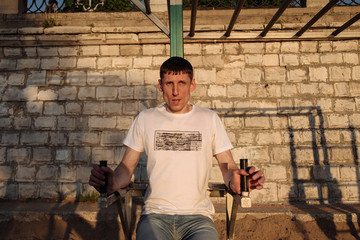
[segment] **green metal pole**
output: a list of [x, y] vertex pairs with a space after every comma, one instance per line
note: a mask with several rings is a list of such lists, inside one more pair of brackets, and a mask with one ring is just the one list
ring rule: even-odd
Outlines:
[[169, 14], [170, 28], [170, 53], [171, 57], [175, 56], [179, 57], [183, 57], [184, 55], [183, 40], [183, 23], [182, 4], [182, 0], [170, 0]]

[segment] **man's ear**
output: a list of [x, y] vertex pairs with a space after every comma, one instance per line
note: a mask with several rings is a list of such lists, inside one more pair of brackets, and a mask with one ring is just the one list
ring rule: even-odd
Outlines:
[[159, 91], [163, 92], [162, 84], [162, 80], [160, 78], [158, 81], [158, 87]]
[[194, 91], [196, 88], [196, 86], [195, 79], [192, 79], [190, 87], [190, 91]]

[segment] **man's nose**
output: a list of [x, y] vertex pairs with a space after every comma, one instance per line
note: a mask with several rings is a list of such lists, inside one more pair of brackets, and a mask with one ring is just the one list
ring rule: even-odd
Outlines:
[[177, 84], [174, 84], [173, 87], [173, 95], [176, 96], [178, 95], [178, 88]]

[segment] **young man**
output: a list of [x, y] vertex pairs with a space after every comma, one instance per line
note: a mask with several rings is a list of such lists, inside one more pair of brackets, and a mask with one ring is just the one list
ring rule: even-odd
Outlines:
[[185, 59], [177, 57], [171, 57], [163, 63], [160, 69], [160, 79], [158, 85], [159, 90], [163, 93], [164, 105], [142, 111], [137, 117], [133, 123], [124, 142], [127, 147], [123, 159], [114, 172], [109, 168], [94, 165], [90, 177], [89, 184], [99, 190], [101, 185], [104, 185], [104, 174], [108, 173], [108, 192], [110, 193], [125, 187], [130, 183], [133, 172], [143, 151], [148, 155], [147, 168], [149, 183], [144, 200], [145, 204], [137, 229], [136, 235], [137, 239], [205, 239], [209, 240], [218, 239], [218, 234], [211, 217], [214, 213], [214, 208], [210, 199], [207, 195], [207, 190], [213, 155], [217, 160], [226, 185], [236, 193], [240, 193], [240, 175], [250, 175], [250, 189], [261, 189], [264, 178], [261, 171], [256, 171], [253, 166], [247, 171], [238, 169], [230, 151], [232, 145], [218, 116], [214, 111], [189, 104], [190, 94], [196, 87], [191, 64]]

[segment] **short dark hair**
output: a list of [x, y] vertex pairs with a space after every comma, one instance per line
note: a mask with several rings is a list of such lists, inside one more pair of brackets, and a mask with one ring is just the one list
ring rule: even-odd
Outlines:
[[164, 74], [171, 74], [187, 73], [189, 76], [191, 81], [193, 78], [193, 68], [190, 62], [183, 58], [179, 57], [171, 57], [168, 59], [161, 65], [160, 70], [160, 79], [162, 80], [164, 76]]

